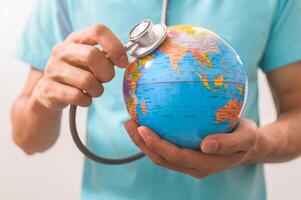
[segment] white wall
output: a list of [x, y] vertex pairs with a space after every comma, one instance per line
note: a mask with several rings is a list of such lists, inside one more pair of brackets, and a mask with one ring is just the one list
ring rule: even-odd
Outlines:
[[[12, 103], [22, 88], [28, 68], [23, 64], [14, 60], [11, 56], [11, 52], [14, 47], [22, 26], [34, 0], [19, 1], [21, 0], [12, 0], [8, 1], [0, 0], [0, 87], [0, 192], [0, 200], [11, 200], [24, 199], [37, 200], [41, 199], [45, 200], [60, 199], [60, 200], [79, 199], [82, 164], [82, 156], [75, 147], [69, 134], [67, 123], [66, 112], [64, 114], [62, 134], [55, 146], [45, 153], [28, 157], [14, 145], [11, 138], [10, 109]], [[294, 200], [301, 199], [301, 192], [298, 186], [301, 181], [301, 159], [284, 164], [272, 165], [266, 166], [268, 194], [270, 200], [280, 200], [287, 199]], [[274, 120], [275, 116], [270, 97], [266, 95], [269, 92], [262, 73], [260, 76], [261, 95], [261, 106], [262, 122], [265, 124]], [[80, 130], [84, 130], [84, 125], [85, 111], [81, 110], [82, 114], [79, 124], [81, 124]]]
[[[67, 127], [66, 111], [63, 122], [63, 131], [58, 141], [55, 146], [45, 153], [28, 157], [14, 145], [11, 138], [10, 109], [12, 103], [20, 91], [24, 83], [28, 68], [26, 65], [15, 60], [11, 56], [11, 54], [23, 24], [26, 19], [33, 2], [33, 0], [28, 0], [24, 1], [18, 0], [12, 0], [8, 1], [0, 0], [0, 94], [2, 94], [0, 98], [0, 200], [17, 200], [21, 199], [30, 200], [49, 200], [58, 199], [62, 200], [79, 199], [81, 181], [82, 159], [81, 155], [75, 147], [69, 134]], [[80, 124], [84, 124], [83, 115]], [[85, 130], [81, 126], [80, 130]]]

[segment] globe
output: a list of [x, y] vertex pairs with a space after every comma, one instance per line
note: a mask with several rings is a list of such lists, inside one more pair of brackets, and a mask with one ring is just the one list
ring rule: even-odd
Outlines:
[[195, 149], [200, 148], [201, 140], [208, 135], [218, 133], [229, 133], [236, 127], [243, 115], [245, 109], [248, 83], [246, 69], [237, 53], [225, 40], [215, 33], [200, 27], [186, 25], [168, 26], [167, 36], [163, 43], [155, 50], [150, 54], [141, 58], [134, 59], [128, 67], [125, 73], [123, 84], [123, 91], [125, 103], [128, 111], [132, 119], [140, 126], [147, 126], [155, 132], [163, 139], [168, 141], [180, 147], [191, 148]]

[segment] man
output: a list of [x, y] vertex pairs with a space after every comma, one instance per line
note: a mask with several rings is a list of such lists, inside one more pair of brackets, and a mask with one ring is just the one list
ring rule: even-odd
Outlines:
[[[124, 126], [134, 142], [148, 157], [126, 165], [114, 166], [101, 165], [87, 159], [85, 160], [82, 199], [240, 199], [266, 199], [263, 169], [261, 163], [282, 162], [297, 158], [301, 152], [301, 6], [301, 0], [232, 1], [204, 0], [192, 1], [170, 1], [168, 7], [168, 16], [167, 25], [180, 24], [192, 24], [205, 27], [216, 32], [228, 40], [238, 52], [248, 68], [249, 88], [249, 98], [246, 110], [246, 117], [232, 134], [221, 133], [206, 137], [200, 145], [200, 151], [181, 148], [162, 140], [146, 127], [137, 127], [133, 121], [127, 121]], [[54, 144], [59, 134], [61, 114], [63, 108], [70, 104], [74, 104], [85, 107], [90, 105], [88, 119], [87, 141], [89, 148], [97, 154], [116, 157], [132, 154], [138, 150], [132, 143], [121, 124], [128, 117], [123, 103], [121, 85], [124, 70], [119, 68], [127, 66], [129, 61], [122, 43], [126, 42], [127, 33], [133, 25], [145, 18], [151, 18], [154, 22], [159, 23], [162, 0], [133, 1], [121, 1], [79, 0], [75, 1], [63, 0], [38, 0], [23, 34], [18, 53], [18, 57], [32, 66], [25, 87], [13, 107], [12, 114], [14, 140], [26, 153], [31, 154], [45, 151]], [[278, 106], [278, 118], [276, 122], [264, 127], [258, 127], [258, 112], [257, 71], [260, 68], [266, 73]], [[109, 55], [109, 61], [95, 45], [101, 46]], [[92, 98], [102, 96], [91, 103]]]

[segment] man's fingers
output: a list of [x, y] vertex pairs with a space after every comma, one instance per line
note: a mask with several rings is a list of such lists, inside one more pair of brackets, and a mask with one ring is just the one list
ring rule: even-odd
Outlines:
[[91, 97], [85, 94], [80, 90], [76, 88], [54, 81], [50, 79], [46, 79], [48, 80], [43, 81], [39, 87], [42, 87], [41, 92], [39, 95], [40, 102], [42, 102], [47, 108], [52, 109], [60, 109], [64, 107], [69, 104], [83, 106], [81, 107], [86, 107], [90, 105], [92, 101]]
[[119, 66], [120, 67], [124, 67], [128, 65], [128, 59], [127, 57], [125, 48], [121, 41], [114, 35], [114, 33], [104, 25], [100, 24], [99, 24], [87, 28], [82, 30], [81, 31], [72, 33], [67, 39], [69, 41], [76, 43], [91, 45], [98, 45], [105, 50], [108, 54], [113, 63]]
[[110, 60], [105, 57], [104, 53], [97, 48], [93, 46], [71, 43], [60, 43], [55, 46], [52, 51], [52, 55], [57, 58], [63, 61], [67, 61], [69, 63], [73, 65], [78, 65], [86, 67], [95, 74], [96, 77], [102, 82], [107, 82], [113, 79], [115, 73], [114, 68]]
[[55, 66], [53, 66], [48, 68], [46, 68], [47, 73], [47, 77], [56, 80], [61, 83], [69, 85], [75, 87], [80, 90], [85, 91], [87, 92], [89, 96], [94, 97], [98, 97], [102, 94], [104, 89], [102, 85], [90, 71], [87, 71], [73, 66], [67, 63], [61, 62], [63, 63], [57, 64], [51, 64]]
[[160, 166], [165, 167], [169, 169], [187, 174], [188, 174], [196, 178], [203, 178], [207, 176], [208, 174], [201, 172], [198, 170], [182, 167], [170, 163], [162, 157], [156, 153], [152, 151], [147, 147], [137, 131], [137, 127], [135, 123], [133, 121], [129, 120], [130, 121], [125, 122], [124, 126], [135, 144], [151, 159], [154, 163]]
[[228, 134], [216, 134], [208, 136], [202, 141], [201, 146], [201, 150], [205, 153], [212, 154], [225, 155], [229, 155], [238, 152], [245, 151], [249, 151], [256, 144], [257, 136], [258, 136], [256, 123], [250, 120], [243, 120], [239, 125], [232, 133]]
[[137, 130], [137, 126], [136, 123], [131, 120], [129, 120], [123, 124], [126, 129], [133, 142], [141, 149], [143, 153], [147, 155], [150, 159], [154, 161], [156, 164], [161, 165], [166, 162], [162, 157], [154, 152], [150, 151], [147, 147], [144, 142], [139, 135]]
[[200, 152], [194, 150], [188, 149], [180, 148], [175, 145], [168, 142], [162, 139], [155, 133], [151, 130], [146, 127], [142, 126], [138, 128], [139, 135], [140, 134], [147, 146], [150, 150], [155, 152], [160, 155], [169, 162], [182, 167], [194, 169], [192, 168], [197, 168], [201, 165], [206, 163], [203, 162], [204, 158], [200, 154]]

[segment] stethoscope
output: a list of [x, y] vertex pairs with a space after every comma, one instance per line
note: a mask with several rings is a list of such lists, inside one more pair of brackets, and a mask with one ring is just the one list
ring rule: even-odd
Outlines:
[[[163, 0], [162, 10], [161, 17], [161, 24], [153, 24], [150, 19], [143, 20], [133, 27], [128, 36], [129, 41], [125, 46], [126, 50], [131, 56], [135, 58], [139, 58], [149, 54], [152, 52], [163, 42], [167, 35], [167, 28], [165, 24], [166, 18], [166, 13], [168, 0]], [[143, 153], [139, 152], [131, 156], [117, 159], [112, 159], [99, 156], [90, 151], [83, 143], [80, 138], [77, 130], [76, 121], [76, 115], [77, 105], [70, 105], [69, 116], [69, 124], [72, 137], [74, 142], [80, 151], [87, 157], [97, 162], [104, 164], [112, 164], [110, 165], [123, 164], [128, 163], [139, 159], [145, 156]]]

